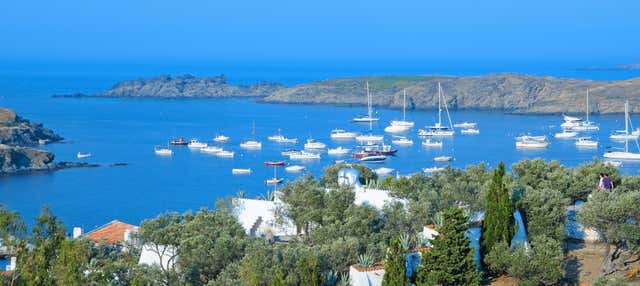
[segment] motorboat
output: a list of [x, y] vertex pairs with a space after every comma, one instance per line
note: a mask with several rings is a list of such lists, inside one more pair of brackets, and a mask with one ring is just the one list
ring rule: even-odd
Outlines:
[[566, 122], [570, 122], [581, 121], [582, 119], [578, 117], [569, 116], [567, 115], [563, 115], [563, 120]]
[[[448, 109], [445, 96], [442, 92], [441, 84], [438, 81], [438, 120], [433, 126], [428, 126], [426, 130], [420, 129], [419, 132], [419, 136], [454, 136], [455, 134]], [[442, 125], [442, 116], [443, 106], [447, 116], [448, 121], [449, 125]]]
[[92, 154], [90, 153], [84, 153], [78, 152], [76, 156], [79, 159], [87, 158], [92, 156]]
[[[403, 89], [403, 119], [401, 120], [392, 120], [389, 127], [385, 128], [385, 132], [404, 132], [408, 130], [414, 126], [416, 124], [412, 121], [407, 121], [406, 118], [406, 89]], [[393, 128], [388, 131], [387, 130], [387, 128], [393, 127], [391, 126], [395, 126], [398, 128], [393, 129]], [[404, 129], [399, 127], [403, 127], [407, 129]]]
[[391, 133], [401, 133], [406, 132], [411, 129], [411, 126], [403, 125], [390, 125], [384, 128], [385, 133], [386, 132]]
[[576, 137], [578, 134], [578, 132], [563, 130], [563, 132], [556, 133], [554, 136], [555, 138], [562, 139], [566, 139]]
[[[629, 151], [629, 141], [624, 139], [624, 151], [609, 151], [604, 154], [603, 157], [608, 159], [627, 160], [640, 160], [640, 153], [634, 153]], [[625, 103], [625, 135], [628, 135], [629, 125], [631, 122], [629, 114], [629, 105], [628, 100]], [[635, 143], [636, 147], [640, 150], [637, 139], [636, 138]]]
[[422, 172], [423, 171], [425, 173], [434, 173], [439, 171], [443, 171], [444, 169], [443, 167], [439, 167], [433, 166], [435, 167], [423, 168]]
[[188, 148], [199, 149], [203, 148], [208, 146], [208, 144], [204, 142], [200, 142], [196, 139], [191, 139], [187, 145]]
[[392, 120], [390, 123], [391, 126], [401, 126], [410, 127], [408, 128], [414, 127], [415, 123], [413, 121], [397, 120]]
[[285, 167], [285, 171], [293, 173], [297, 172], [301, 172], [305, 170], [306, 168], [304, 166], [296, 165], [291, 165], [293, 166], [289, 166]]
[[266, 161], [265, 163], [264, 161], [264, 166], [284, 166], [286, 165], [286, 161]]
[[246, 149], [261, 149], [262, 145], [262, 143], [258, 141], [253, 140], [249, 140], [240, 143], [240, 147]]
[[232, 174], [238, 175], [247, 174], [251, 174], [252, 172], [253, 171], [249, 168], [233, 168], [232, 170]]
[[452, 160], [453, 158], [450, 156], [446, 156], [442, 155], [444, 156], [438, 156], [434, 158], [434, 161], [439, 162], [447, 162]]
[[459, 132], [461, 132], [461, 134], [474, 135], [480, 134], [480, 130], [475, 128], [469, 128], [467, 129], [463, 129]]
[[546, 136], [519, 136], [521, 137], [517, 137], [517, 140], [515, 144], [517, 149], [542, 149], [546, 148], [549, 144], [550, 143], [546, 141]]
[[400, 145], [411, 145], [414, 143], [413, 140], [409, 139], [405, 137], [397, 137], [391, 141], [393, 143], [391, 144]]
[[464, 121], [466, 122], [458, 123], [454, 124], [453, 127], [463, 129], [472, 129], [477, 127], [477, 123], [473, 122], [468, 122]]
[[214, 137], [213, 141], [215, 142], [222, 143], [228, 142], [230, 139], [230, 137], [222, 135], [216, 135], [218, 136]]
[[454, 130], [447, 127], [435, 125], [431, 126], [426, 129], [419, 129], [419, 136], [424, 136], [443, 137], [448, 137], [456, 135]]
[[372, 122], [377, 121], [380, 119], [378, 118], [373, 117], [372, 104], [372, 96], [369, 90], [369, 85], [367, 80], [366, 85], [367, 105], [368, 109], [367, 110], [367, 115], [363, 115], [354, 117], [352, 120], [354, 122]]
[[223, 150], [215, 154], [219, 157], [228, 158], [233, 158], [235, 153], [233, 151], [229, 151]]
[[579, 121], [565, 121], [560, 125], [563, 129], [568, 130], [573, 130], [573, 128], [577, 127], [581, 124], [580, 123]]
[[545, 135], [533, 136], [535, 135], [523, 135], [516, 137], [517, 142], [518, 141], [546, 141], [546, 139], [547, 139]]
[[366, 163], [381, 163], [385, 161], [387, 157], [388, 156], [382, 155], [368, 155], [370, 156], [366, 156], [359, 159], [359, 162]]
[[300, 152], [292, 154], [288, 157], [292, 160], [310, 160], [319, 159], [321, 158], [320, 154], [316, 153], [313, 153], [304, 151], [300, 151]]
[[291, 156], [289, 155], [299, 153], [302, 151], [293, 149], [289, 149], [284, 151], [283, 152], [282, 150], [281, 155], [286, 156]]
[[281, 133], [281, 129], [278, 129], [278, 134], [276, 135], [268, 136], [268, 140], [273, 141], [279, 143], [287, 143], [294, 144], [298, 142], [298, 139], [296, 138], [288, 138], [284, 137]]
[[429, 138], [427, 139], [426, 139], [422, 142], [422, 146], [429, 147], [441, 147], [443, 146], [443, 142], [441, 141], [436, 141]]
[[328, 154], [331, 155], [345, 155], [349, 153], [351, 149], [345, 148], [344, 148], [341, 146], [339, 146], [339, 147], [331, 149], [328, 150]]
[[176, 140], [173, 140], [168, 143], [171, 145], [188, 145], [186, 144], [190, 143], [183, 138], [181, 137]]
[[367, 135], [360, 135], [354, 138], [358, 141], [365, 142], [377, 142], [382, 141], [384, 140], [384, 136], [380, 135], [369, 134]]
[[266, 179], [265, 182], [266, 185], [276, 185], [281, 183], [285, 180], [282, 178], [269, 178], [271, 179]]
[[375, 144], [373, 145], [367, 145], [359, 146], [364, 150], [362, 151], [368, 152], [372, 154], [379, 155], [392, 155], [396, 154], [398, 150], [393, 148], [393, 146], [384, 144], [379, 145]]
[[597, 148], [598, 146], [598, 141], [591, 140], [591, 139], [587, 137], [582, 137], [584, 138], [578, 138], [575, 143], [575, 144], [577, 147], [586, 148]]
[[156, 155], [169, 155], [169, 156], [173, 154], [173, 152], [172, 150], [168, 148], [164, 148], [156, 147], [154, 151]]
[[375, 173], [380, 177], [386, 176], [390, 174], [395, 170], [391, 168], [382, 167], [374, 170]]
[[304, 144], [304, 148], [307, 149], [324, 149], [326, 148], [326, 144], [315, 140], [316, 139], [307, 139], [307, 143]]
[[345, 130], [339, 129], [335, 129], [331, 131], [330, 137], [331, 139], [340, 140], [353, 139], [358, 136], [358, 133], [354, 132], [349, 132]]
[[207, 153], [213, 153], [211, 154], [217, 153], [222, 151], [224, 150], [220, 147], [214, 146], [207, 146], [200, 149], [200, 151]]
[[617, 130], [612, 133], [609, 137], [610, 139], [615, 140], [637, 140], [640, 136], [640, 129], [637, 129], [630, 132], [627, 131], [629, 130]]

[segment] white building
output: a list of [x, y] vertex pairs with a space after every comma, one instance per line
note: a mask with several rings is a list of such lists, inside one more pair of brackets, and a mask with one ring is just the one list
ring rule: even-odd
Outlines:
[[233, 213], [245, 230], [248, 235], [253, 236], [262, 237], [270, 233], [276, 238], [284, 236], [291, 236], [296, 235], [296, 229], [293, 223], [288, 218], [282, 218], [278, 221], [276, 213], [278, 205], [281, 203], [276, 197], [275, 201], [238, 198], [233, 200], [234, 208]]

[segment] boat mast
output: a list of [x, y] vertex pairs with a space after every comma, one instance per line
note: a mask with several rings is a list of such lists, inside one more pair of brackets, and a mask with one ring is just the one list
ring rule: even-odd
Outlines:
[[368, 117], [370, 121], [372, 117], [371, 103], [372, 105], [371, 98], [369, 89], [369, 85], [367, 80], [366, 85], [367, 96], [368, 112]]
[[403, 121], [406, 121], [406, 89], [403, 89]]
[[629, 120], [628, 107], [628, 100], [626, 100], [625, 103], [625, 152], [628, 152], [628, 124]]
[[441, 125], [441, 110], [442, 112], [441, 103], [441, 85], [439, 81], [438, 84], [438, 127], [442, 126]]
[[587, 87], [586, 103], [586, 122], [589, 123], [589, 90]]
[[256, 140], [256, 133], [255, 124], [255, 120], [253, 120], [252, 123], [252, 133], [254, 141]]

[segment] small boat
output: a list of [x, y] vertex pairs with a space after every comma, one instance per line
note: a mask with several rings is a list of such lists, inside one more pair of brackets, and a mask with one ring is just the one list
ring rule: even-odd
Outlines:
[[360, 135], [354, 138], [358, 141], [365, 142], [377, 142], [382, 141], [384, 140], [384, 136], [380, 135], [369, 134], [367, 135]]
[[385, 133], [386, 132], [391, 133], [400, 133], [407, 132], [411, 127], [412, 126], [400, 125], [390, 125], [384, 128]]
[[443, 146], [443, 142], [441, 141], [437, 141], [429, 139], [427, 139], [422, 142], [422, 146], [429, 147], [441, 147]]
[[316, 139], [309, 139], [308, 138], [307, 143], [304, 144], [304, 148], [307, 149], [324, 149], [326, 148], [326, 144], [323, 143], [315, 140]]
[[578, 138], [575, 143], [575, 144], [577, 147], [590, 148], [596, 148], [598, 145], [598, 141], [591, 140], [591, 139], [587, 137], [582, 137], [584, 138]]
[[[399, 126], [406, 127], [407, 129], [403, 131], [397, 131], [399, 132], [403, 132], [413, 127], [416, 124], [412, 121], [407, 121], [406, 118], [406, 89], [403, 89], [403, 119], [401, 120], [392, 120], [389, 127], [394, 126]], [[394, 132], [392, 131], [388, 131], [385, 127], [385, 131], [390, 132]]]
[[228, 142], [230, 139], [230, 137], [222, 135], [216, 135], [218, 136], [214, 137], [213, 141], [215, 142], [222, 143]]
[[570, 122], [581, 121], [582, 119], [578, 117], [569, 116], [567, 115], [563, 115], [563, 120], [566, 122]]
[[329, 149], [328, 152], [329, 155], [344, 155], [349, 153], [351, 149], [345, 148], [344, 148], [341, 146], [338, 147], [333, 149]]
[[297, 165], [293, 165], [291, 166], [285, 167], [285, 171], [294, 173], [297, 172], [301, 172], [305, 170], [306, 168], [303, 166]]
[[565, 121], [560, 125], [563, 129], [568, 130], [572, 130], [574, 128], [579, 126], [580, 124], [580, 122], [578, 121]]
[[172, 150], [168, 148], [164, 148], [156, 147], [154, 151], [156, 155], [172, 155], [173, 153], [173, 151]]
[[299, 150], [292, 149], [288, 149], [286, 150], [281, 152], [281, 155], [285, 156], [289, 156], [293, 154], [296, 154], [302, 152]]
[[519, 136], [515, 144], [517, 149], [541, 149], [546, 148], [549, 144], [550, 143], [546, 141], [546, 136]]
[[[446, 101], [446, 99], [443, 94], [440, 82], [438, 82], [438, 121], [432, 126], [428, 126], [426, 130], [420, 129], [419, 132], [419, 136], [434, 136], [447, 137], [455, 135], [455, 131], [451, 122], [451, 119]], [[442, 124], [442, 107], [444, 106], [449, 124], [448, 126]]]
[[284, 161], [275, 161], [277, 162], [271, 161], [266, 161], [265, 163], [264, 161], [264, 166], [285, 166], [286, 164], [286, 162]]
[[434, 161], [439, 162], [447, 162], [452, 160], [453, 158], [449, 156], [446, 156], [442, 155], [444, 156], [439, 156], [434, 158]]
[[434, 126], [430, 127], [427, 129], [419, 129], [418, 131], [418, 135], [421, 136], [447, 137], [455, 135], [455, 131], [447, 127], [439, 126]]
[[84, 153], [78, 152], [76, 156], [77, 156], [78, 159], [86, 158], [91, 157], [92, 154], [90, 153]]
[[604, 164], [610, 165], [614, 167], [618, 167], [617, 168], [622, 166], [624, 164], [620, 161], [613, 161], [607, 160], [603, 162], [606, 163]]
[[271, 179], [266, 179], [265, 182], [266, 185], [274, 185], [282, 183], [285, 180], [282, 178], [269, 178]]
[[331, 131], [330, 138], [333, 139], [337, 140], [354, 139], [357, 135], [358, 137], [358, 133], [354, 132], [350, 132], [340, 129], [335, 129]]
[[229, 158], [233, 158], [234, 157], [234, 153], [233, 151], [229, 151], [223, 150], [215, 154], [219, 157]]
[[577, 136], [578, 134], [578, 132], [563, 130], [563, 132], [556, 133], [554, 136], [555, 138], [562, 139], [572, 138]]
[[173, 140], [168, 143], [171, 145], [188, 145], [186, 144], [190, 143], [183, 138], [181, 137], [176, 140]]
[[470, 128], [466, 129], [460, 130], [461, 134], [474, 135], [480, 134], [480, 130], [475, 128]]
[[388, 156], [382, 155], [368, 155], [370, 156], [366, 156], [359, 159], [359, 162], [366, 163], [380, 163], [385, 161], [387, 157]]
[[[640, 153], [634, 153], [629, 151], [629, 140], [624, 140], [625, 145], [623, 151], [609, 151], [604, 154], [603, 157], [608, 159], [627, 160], [640, 160]], [[631, 122], [629, 114], [629, 106], [628, 101], [625, 101], [625, 135], [629, 134], [628, 130], [630, 129], [628, 127]], [[639, 150], [638, 142], [639, 141], [635, 140], [636, 146]]]
[[268, 140], [273, 141], [279, 143], [289, 143], [294, 144], [298, 142], [298, 139], [296, 138], [287, 138], [282, 135], [281, 134], [281, 129], [278, 129], [278, 134], [276, 135], [268, 136]]
[[[571, 130], [580, 131], [595, 131], [599, 130], [599, 127], [593, 122], [589, 121], [590, 106], [589, 105], [589, 90], [587, 87], [586, 94], [586, 119], [583, 121], [569, 121], [571, 122], [578, 123], [577, 126], [571, 126], [570, 128]], [[564, 119], [567, 119], [566, 115]], [[575, 119], [573, 118], [568, 118], [571, 119]]]
[[457, 123], [453, 125], [455, 128], [466, 129], [472, 129], [477, 127], [477, 123], [473, 122], [465, 122], [467, 121], [461, 123]]
[[391, 144], [400, 145], [411, 145], [414, 143], [413, 140], [409, 139], [405, 137], [397, 137], [391, 141], [393, 143]]
[[390, 174], [395, 170], [391, 168], [382, 167], [374, 170], [375, 173], [380, 177], [386, 176]]
[[640, 130], [637, 129], [629, 133], [628, 131], [622, 130], [617, 130], [612, 133], [609, 138], [613, 140], [637, 140], [640, 136]]
[[240, 143], [240, 147], [246, 149], [261, 149], [262, 145], [261, 142], [253, 140], [249, 140]]
[[373, 117], [372, 106], [372, 97], [369, 91], [369, 85], [367, 81], [366, 83], [366, 87], [367, 103], [368, 111], [367, 115], [357, 116], [352, 119], [353, 122], [372, 122], [377, 121], [380, 119], [378, 118]]
[[523, 135], [521, 136], [516, 137], [517, 142], [518, 141], [546, 141], [546, 136], [543, 135], [539, 136], [526, 135]]
[[208, 146], [208, 144], [203, 142], [200, 142], [196, 139], [191, 139], [187, 145], [188, 148], [200, 149]]
[[292, 160], [304, 160], [321, 159], [320, 154], [302, 151], [301, 152], [295, 153], [290, 155], [289, 158]]
[[224, 150], [220, 147], [214, 146], [207, 146], [200, 149], [200, 151], [207, 153], [213, 153], [211, 154], [217, 153], [222, 151]]
[[232, 174], [238, 175], [245, 174], [251, 174], [252, 172], [253, 171], [249, 168], [233, 168], [232, 170]]
[[444, 170], [444, 168], [442, 167], [437, 167], [433, 166], [435, 167], [423, 168], [422, 172], [423, 171], [425, 173], [432, 173]]

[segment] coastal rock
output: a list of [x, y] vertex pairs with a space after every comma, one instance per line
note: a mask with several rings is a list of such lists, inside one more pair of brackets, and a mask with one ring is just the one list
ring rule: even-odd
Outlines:
[[378, 76], [332, 79], [312, 82], [278, 90], [274, 94], [261, 99], [265, 102], [281, 103], [331, 104], [346, 105], [366, 105], [365, 81], [369, 82], [374, 105], [381, 107], [402, 108], [402, 90], [406, 88], [407, 98], [410, 106], [419, 109], [432, 109], [437, 108], [438, 81], [441, 84], [450, 109], [489, 109], [521, 114], [585, 113], [586, 88], [590, 88], [590, 112], [603, 114], [624, 112], [624, 99], [629, 99], [633, 112], [640, 112], [640, 78], [618, 81], [598, 81], [535, 76], [519, 74], [504, 73], [479, 76]]
[[0, 108], [0, 144], [4, 144], [14, 146], [24, 146], [35, 145], [41, 143], [48, 143], [62, 140], [62, 137], [58, 136], [51, 130], [43, 127], [42, 124], [31, 122], [19, 116], [12, 110], [4, 108]]
[[102, 93], [90, 95], [78, 94], [62, 95], [61, 97], [149, 97], [174, 98], [209, 98], [234, 97], [267, 96], [272, 94], [276, 91], [285, 87], [277, 83], [263, 82], [251, 86], [235, 85], [228, 83], [224, 75], [209, 77], [196, 77], [188, 74], [183, 76], [172, 77], [169, 75], [164, 75], [154, 78], [130, 80], [120, 82], [116, 84], [110, 89]]
[[48, 169], [54, 167], [54, 153], [27, 147], [15, 147], [2, 144], [0, 146], [0, 173], [14, 173], [27, 171]]

